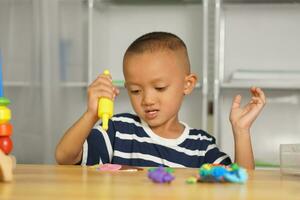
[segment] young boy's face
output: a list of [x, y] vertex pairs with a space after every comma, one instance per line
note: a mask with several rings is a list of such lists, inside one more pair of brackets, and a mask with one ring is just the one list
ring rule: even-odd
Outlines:
[[178, 121], [178, 114], [184, 95], [187, 94], [186, 87], [187, 82], [185, 78], [189, 75], [185, 54], [181, 51], [159, 50], [154, 52], [147, 52], [139, 54], [131, 54], [127, 56], [124, 62], [124, 68], [125, 84], [135, 112], [152, 128], [156, 128], [165, 125], [177, 125]]

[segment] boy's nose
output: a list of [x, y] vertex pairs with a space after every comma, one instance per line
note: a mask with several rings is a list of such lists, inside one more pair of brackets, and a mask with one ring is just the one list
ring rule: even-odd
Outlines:
[[154, 97], [151, 93], [147, 92], [145, 92], [143, 96], [142, 104], [147, 106], [152, 105], [153, 105], [155, 101], [154, 102]]

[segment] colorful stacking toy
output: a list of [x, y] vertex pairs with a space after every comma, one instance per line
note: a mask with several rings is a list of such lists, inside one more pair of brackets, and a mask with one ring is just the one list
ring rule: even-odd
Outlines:
[[9, 108], [7, 108], [7, 105], [9, 105], [10, 101], [6, 98], [2, 96], [0, 96], [0, 148], [4, 153], [8, 155], [11, 151], [13, 147], [13, 144], [11, 138], [10, 140], [10, 135], [11, 137], [13, 130], [12, 132], [13, 127], [9, 122], [11, 118], [11, 112]]
[[13, 145], [12, 141], [10, 138], [11, 134], [12, 136], [13, 129], [12, 125], [9, 122], [11, 118], [11, 112], [9, 108], [6, 106], [10, 104], [10, 100], [4, 97], [3, 92], [2, 70], [2, 64], [1, 49], [0, 52], [0, 181], [12, 181], [13, 177], [13, 172], [12, 172], [16, 162], [14, 157], [9, 155], [8, 155], [11, 151], [13, 147]]
[[11, 151], [13, 147], [13, 144], [11, 139], [10, 138], [11, 134], [12, 136], [12, 126], [9, 122], [11, 118], [11, 112], [9, 108], [6, 106], [10, 104], [10, 100], [4, 97], [3, 92], [2, 70], [2, 58], [0, 53], [0, 148], [4, 153], [8, 155]]

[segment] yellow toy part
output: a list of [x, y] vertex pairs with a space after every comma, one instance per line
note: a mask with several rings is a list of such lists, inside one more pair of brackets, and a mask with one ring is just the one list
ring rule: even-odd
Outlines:
[[[98, 102], [98, 117], [102, 119], [102, 128], [105, 130], [109, 129], [108, 128], [108, 123], [109, 119], [113, 116], [113, 101], [110, 99], [105, 97], [101, 97]], [[108, 70], [105, 70], [104, 73], [104, 75], [108, 75], [110, 74]]]
[[2, 124], [8, 122], [11, 118], [11, 113], [10, 109], [9, 109], [5, 106], [0, 106], [0, 124]]

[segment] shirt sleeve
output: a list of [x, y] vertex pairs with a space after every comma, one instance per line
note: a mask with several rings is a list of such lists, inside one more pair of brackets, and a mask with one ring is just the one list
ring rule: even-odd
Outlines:
[[92, 129], [83, 146], [83, 151], [81, 165], [91, 165], [109, 163], [111, 162], [113, 153], [113, 147], [115, 135], [115, 129], [113, 121], [109, 120], [109, 127], [107, 131], [106, 131], [102, 128], [102, 124], [100, 124]]
[[220, 164], [224, 165], [228, 165], [232, 164], [232, 162], [229, 156], [225, 153], [219, 150], [220, 149], [216, 146], [215, 139], [214, 137], [213, 139], [207, 147], [204, 160], [205, 163]]

